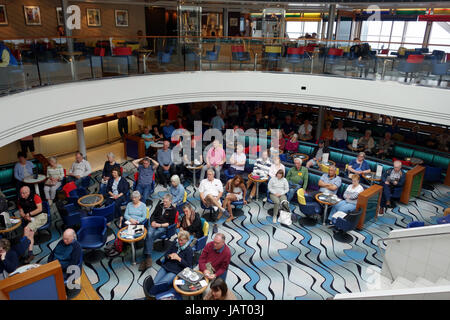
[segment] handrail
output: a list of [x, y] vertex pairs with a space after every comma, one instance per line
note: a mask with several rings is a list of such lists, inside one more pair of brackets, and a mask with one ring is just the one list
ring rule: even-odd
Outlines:
[[380, 242], [382, 242], [390, 240], [399, 240], [409, 238], [413, 238], [426, 237], [433, 236], [446, 235], [450, 235], [450, 232], [444, 232], [442, 233], [425, 234], [421, 235], [411, 235], [398, 237], [388, 238], [382, 238], [377, 240], [377, 245], [379, 250], [382, 255], [383, 260], [386, 264], [386, 266], [390, 274], [392, 280], [394, 280], [394, 278], [391, 269], [383, 251], [382, 251], [380, 246]]

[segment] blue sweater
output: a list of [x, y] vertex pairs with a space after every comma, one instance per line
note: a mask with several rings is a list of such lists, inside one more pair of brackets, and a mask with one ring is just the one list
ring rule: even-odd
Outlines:
[[36, 166], [30, 161], [26, 161], [25, 168], [28, 172], [25, 176], [24, 168], [20, 163], [16, 163], [14, 169], [14, 175], [15, 179], [19, 181], [23, 181], [26, 175], [27, 176], [29, 175], [27, 174], [32, 174], [33, 170], [33, 168]]
[[129, 202], [126, 207], [126, 209], [124, 215], [125, 220], [130, 220], [130, 218], [134, 219], [141, 223], [146, 219], [147, 215], [147, 209], [146, 205], [142, 202], [140, 202], [138, 208], [134, 207], [134, 206], [133, 202]]
[[11, 273], [15, 271], [19, 265], [19, 260], [17, 254], [14, 250], [10, 250], [6, 253], [5, 257], [5, 261], [0, 259], [0, 273], [4, 271], [8, 272], [6, 273]]
[[50, 254], [48, 258], [48, 262], [56, 260], [60, 262], [62, 269], [65, 272], [68, 266], [73, 265], [78, 265], [80, 260], [81, 252], [82, 250], [80, 245], [75, 239], [70, 245], [66, 245], [62, 239], [60, 241]]
[[193, 253], [192, 249], [189, 245], [183, 250], [178, 253], [181, 259], [181, 262], [174, 260], [168, 258], [168, 255], [172, 253], [176, 253], [178, 249], [177, 246], [177, 241], [175, 241], [166, 253], [164, 262], [162, 266], [167, 272], [171, 272], [177, 274], [183, 270], [184, 268], [188, 267], [192, 268], [193, 260]]
[[184, 197], [185, 189], [184, 187], [181, 183], [176, 187], [171, 186], [169, 190], [169, 191], [173, 198], [172, 202], [174, 206], [181, 204]]

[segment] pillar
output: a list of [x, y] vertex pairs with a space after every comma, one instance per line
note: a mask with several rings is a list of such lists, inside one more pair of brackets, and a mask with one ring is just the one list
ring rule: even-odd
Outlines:
[[335, 4], [331, 4], [329, 10], [328, 18], [327, 35], [327, 40], [332, 40], [334, 26], [334, 22], [336, 14], [336, 6]]
[[321, 106], [319, 108], [318, 120], [316, 132], [316, 140], [319, 140], [320, 136], [321, 136], [324, 125], [325, 119], [325, 107]]
[[78, 150], [84, 155], [85, 159], [87, 159], [87, 155], [85, 139], [84, 131], [83, 120], [78, 120], [80, 121], [76, 121], [77, 138], [78, 142]]
[[224, 37], [228, 37], [228, 31], [229, 23], [228, 10], [229, 9], [225, 8], [223, 10], [223, 35]]

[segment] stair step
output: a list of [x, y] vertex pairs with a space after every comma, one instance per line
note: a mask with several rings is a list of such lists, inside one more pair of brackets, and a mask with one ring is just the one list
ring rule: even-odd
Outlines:
[[415, 281], [414, 287], [426, 287], [435, 286], [436, 284], [428, 280], [421, 277], [418, 277]]
[[436, 285], [445, 286], [446, 286], [450, 285], [450, 281], [446, 279], [442, 278], [439, 278], [437, 282], [436, 281]]
[[397, 277], [392, 284], [391, 289], [397, 289], [410, 288], [414, 287], [414, 282], [402, 277]]

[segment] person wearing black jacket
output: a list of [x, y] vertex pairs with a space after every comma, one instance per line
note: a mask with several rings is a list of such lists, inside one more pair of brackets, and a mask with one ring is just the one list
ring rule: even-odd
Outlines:
[[120, 169], [114, 168], [112, 170], [112, 178], [108, 180], [108, 182], [105, 197], [106, 198], [105, 205], [110, 205], [111, 203], [115, 203], [115, 214], [114, 212], [115, 217], [120, 216], [120, 220], [119, 225], [122, 225], [122, 221], [123, 217], [121, 216], [121, 212], [120, 208], [123, 202], [126, 201], [130, 186], [126, 179], [121, 177]]
[[313, 158], [307, 162], [306, 167], [308, 168], [318, 165], [318, 162], [322, 161], [322, 157], [324, 153], [329, 153], [329, 147], [325, 145], [325, 144], [324, 140], [319, 140], [318, 145], [318, 146], [314, 148], [312, 155]]
[[120, 164], [115, 161], [115, 155], [111, 152], [110, 151], [107, 155], [107, 159], [109, 159], [105, 162], [104, 167], [102, 173], [102, 180], [100, 184], [100, 188], [99, 192], [103, 195], [106, 191], [108, 181], [112, 178], [112, 171], [115, 167], [116, 168], [120, 170]]
[[[160, 288], [150, 292], [153, 296], [161, 292], [168, 290], [177, 274], [187, 267], [192, 268], [193, 262], [193, 253], [192, 249], [189, 245], [190, 234], [186, 231], [179, 231], [177, 241], [173, 243], [165, 255], [160, 269], [156, 275], [154, 281], [154, 288]], [[161, 287], [162, 284], [166, 284], [168, 287]]]
[[64, 231], [62, 240], [60, 240], [56, 247], [52, 250], [49, 256], [47, 261], [50, 262], [56, 260], [60, 262], [63, 273], [64, 279], [68, 279], [67, 268], [72, 265], [78, 266], [80, 262], [80, 258], [82, 253], [82, 249], [80, 245], [76, 240], [76, 234], [74, 230], [69, 228]]
[[185, 204], [183, 207], [184, 216], [180, 224], [180, 230], [184, 230], [187, 231], [196, 238], [198, 239], [204, 236], [204, 234], [202, 228], [202, 223], [199, 214], [194, 211], [190, 204]]
[[391, 207], [391, 197], [400, 197], [402, 192], [405, 181], [406, 174], [402, 171], [402, 163], [399, 161], [395, 161], [393, 168], [389, 169], [385, 171], [382, 177], [381, 185], [383, 186], [383, 190], [380, 207], [380, 215], [384, 213], [384, 208]]
[[145, 258], [143, 262], [139, 265], [139, 271], [143, 271], [152, 266], [152, 256], [153, 246], [154, 240], [159, 238], [159, 237], [167, 232], [167, 228], [171, 225], [175, 223], [177, 212], [176, 208], [172, 204], [172, 194], [165, 194], [163, 197], [163, 201], [158, 204], [150, 218], [149, 224], [147, 227], [148, 232], [145, 240], [144, 251]]
[[6, 271], [7, 273], [11, 273], [15, 271], [19, 265], [19, 259], [16, 252], [13, 250], [11, 250], [11, 245], [9, 240], [5, 239], [0, 239], [0, 274]]

